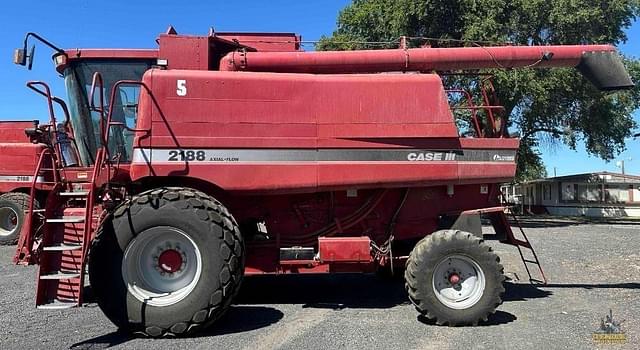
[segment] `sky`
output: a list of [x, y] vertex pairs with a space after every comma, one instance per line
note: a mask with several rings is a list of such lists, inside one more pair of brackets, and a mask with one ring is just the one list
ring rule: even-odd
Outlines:
[[[48, 120], [48, 114], [44, 99], [25, 87], [25, 82], [31, 80], [41, 80], [50, 83], [53, 93], [58, 96], [66, 98], [62, 81], [55, 71], [50, 58], [52, 52], [44, 46], [37, 45], [33, 70], [29, 71], [12, 63], [13, 50], [22, 46], [24, 35], [31, 31], [40, 34], [56, 45], [65, 48], [156, 48], [155, 39], [171, 25], [184, 34], [205, 35], [211, 26], [217, 31], [251, 31], [294, 32], [302, 35], [304, 40], [316, 40], [323, 35], [330, 35], [335, 28], [337, 14], [350, 0], [310, 0], [300, 1], [278, 0], [246, 0], [239, 2], [230, 1], [156, 0], [152, 2], [127, 0], [113, 0], [102, 2], [84, 0], [66, 0], [62, 2], [42, 0], [34, 0], [26, 2], [7, 2], [0, 13], [0, 22], [3, 28], [0, 43], [0, 102], [0, 120]], [[589, 155], [581, 144], [575, 152], [562, 144], [540, 147], [549, 176], [564, 175], [595, 171], [621, 171], [616, 166], [617, 160], [624, 160], [626, 173], [640, 175], [640, 139], [627, 139], [627, 150], [610, 163]], [[626, 55], [640, 57], [640, 20], [627, 30], [629, 41], [619, 47]], [[640, 125], [640, 113], [635, 113], [635, 119]]]

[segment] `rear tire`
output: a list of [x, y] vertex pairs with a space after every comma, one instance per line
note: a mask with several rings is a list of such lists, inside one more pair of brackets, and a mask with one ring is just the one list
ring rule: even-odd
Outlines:
[[[17, 243], [25, 218], [25, 213], [28, 209], [30, 196], [28, 194], [17, 192], [11, 192], [0, 195], [0, 245], [9, 245]], [[34, 202], [34, 209], [39, 209], [39, 204], [36, 199]]]
[[244, 273], [244, 245], [236, 221], [222, 204], [204, 193], [188, 188], [160, 188], [145, 192], [122, 204], [103, 222], [91, 247], [89, 259], [89, 274], [90, 282], [99, 306], [108, 318], [122, 330], [129, 332], [139, 332], [153, 337], [190, 334], [213, 323], [222, 316], [237, 293]]
[[419, 312], [439, 325], [447, 324], [451, 326], [476, 325], [481, 321], [487, 321], [489, 315], [493, 314], [502, 301], [501, 297], [504, 292], [503, 282], [505, 279], [499, 257], [479, 238], [470, 233], [456, 230], [443, 230], [431, 234], [416, 244], [406, 264], [405, 277], [405, 285], [410, 300]]

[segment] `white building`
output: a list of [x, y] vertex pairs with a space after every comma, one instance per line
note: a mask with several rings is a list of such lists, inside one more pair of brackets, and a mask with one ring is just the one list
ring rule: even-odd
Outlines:
[[509, 201], [519, 204], [524, 212], [536, 214], [545, 213], [561, 216], [626, 217], [640, 217], [640, 176], [622, 174], [606, 172], [597, 172], [564, 176], [535, 180], [523, 183], [507, 189], [510, 193]]

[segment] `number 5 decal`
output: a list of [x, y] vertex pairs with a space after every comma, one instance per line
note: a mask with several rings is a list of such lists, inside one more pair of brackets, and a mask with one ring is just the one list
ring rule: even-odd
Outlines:
[[186, 96], [187, 94], [186, 80], [177, 80], [177, 88], [176, 92], [178, 96]]

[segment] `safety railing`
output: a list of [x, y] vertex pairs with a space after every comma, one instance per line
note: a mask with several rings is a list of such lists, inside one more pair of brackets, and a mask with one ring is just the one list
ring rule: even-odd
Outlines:
[[[14, 263], [22, 263], [29, 264], [33, 262], [34, 255], [33, 250], [34, 238], [39, 229], [34, 230], [33, 226], [35, 221], [34, 215], [35, 211], [34, 204], [37, 197], [37, 193], [38, 183], [44, 184], [55, 185], [60, 184], [60, 177], [58, 171], [55, 152], [50, 148], [44, 148], [41, 152], [33, 175], [30, 187], [30, 192], [28, 208], [26, 215], [25, 225], [20, 233], [20, 237], [14, 259]], [[43, 175], [42, 177], [44, 181], [38, 182], [44, 170], [51, 171], [51, 181]], [[51, 161], [50, 168], [42, 168], [47, 155]], [[44, 208], [39, 210], [46, 210], [46, 203]]]
[[[453, 111], [460, 110], [466, 110], [470, 111], [470, 121], [476, 137], [481, 138], [498, 138], [507, 136], [506, 127], [506, 118], [502, 117], [498, 118], [498, 114], [505, 111], [505, 107], [495, 103], [498, 101], [490, 76], [481, 76], [479, 84], [477, 84], [477, 90], [479, 90], [479, 97], [483, 103], [477, 105], [470, 90], [459, 88], [446, 89], [445, 92], [450, 96], [461, 95], [465, 105], [454, 105], [449, 108]], [[465, 74], [442, 74], [447, 76], [458, 75], [467, 75]], [[486, 118], [481, 118], [481, 114], [485, 114]], [[487, 90], [492, 91], [490, 96]]]
[[[58, 104], [64, 115], [64, 122], [65, 128], [70, 127], [70, 116], [68, 108], [64, 100], [51, 94], [51, 90], [47, 83], [40, 81], [29, 81], [26, 85], [30, 89], [43, 96], [47, 99], [47, 104], [49, 115], [49, 123], [42, 126], [45, 131], [53, 135], [51, 139], [51, 144], [56, 152], [58, 157], [56, 159], [59, 167], [63, 167], [65, 165], [61, 163], [64, 159], [62, 151], [62, 147], [58, 141], [60, 132], [57, 127], [57, 120], [54, 109], [54, 103]], [[76, 159], [80, 159], [80, 156], [75, 138], [66, 134], [66, 136], [73, 144], [73, 149]], [[73, 131], [69, 134], [73, 135]]]

